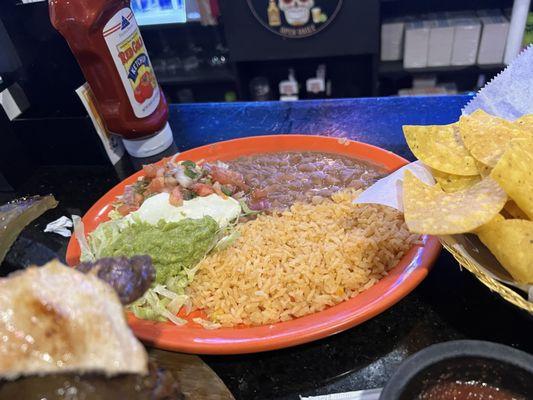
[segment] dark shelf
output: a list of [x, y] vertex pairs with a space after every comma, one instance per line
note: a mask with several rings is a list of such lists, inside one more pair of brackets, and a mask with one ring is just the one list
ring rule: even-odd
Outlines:
[[187, 72], [183, 71], [173, 75], [166, 73], [157, 73], [157, 78], [160, 84], [196, 84], [209, 83], [232, 82], [236, 82], [236, 77], [229, 69], [221, 67], [215, 67], [211, 68], [201, 68]]
[[380, 76], [393, 76], [402, 77], [402, 76], [420, 73], [458, 72], [457, 71], [470, 73], [493, 72], [497, 72], [505, 68], [505, 65], [501, 64], [485, 65], [453, 66], [431, 67], [404, 69], [402, 61], [393, 61], [389, 62], [380, 62], [378, 70]]
[[141, 32], [153, 30], [175, 29], [186, 28], [198, 28], [211, 27], [206, 25], [202, 25], [200, 21], [190, 21], [179, 23], [171, 23], [159, 24], [143, 25], [139, 25]]

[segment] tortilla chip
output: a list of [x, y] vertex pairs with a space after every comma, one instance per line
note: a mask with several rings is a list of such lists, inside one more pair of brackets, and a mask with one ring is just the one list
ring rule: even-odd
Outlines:
[[473, 230], [472, 233], [478, 234], [481, 231], [488, 228], [493, 224], [497, 223], [498, 222], [504, 221], [507, 219], [500, 213], [498, 213], [487, 223]]
[[507, 150], [501, 158], [491, 173], [491, 177], [497, 181], [500, 185], [515, 202], [519, 208], [525, 212], [529, 219], [533, 219], [533, 139], [515, 139], [510, 142]]
[[533, 137], [533, 133], [519, 125], [498, 117], [490, 115], [479, 109], [470, 115], [461, 116], [458, 124], [461, 137], [465, 146], [474, 158], [487, 166], [494, 167], [506, 149], [507, 145], [512, 139], [521, 138], [529, 138]]
[[447, 193], [441, 190], [439, 185], [431, 186], [426, 185], [416, 178], [410, 171], [406, 171], [403, 182], [403, 200], [405, 221], [410, 231], [415, 233], [439, 235], [464, 233], [469, 232], [488, 222], [498, 214], [503, 207], [507, 199], [506, 194], [491, 177], [487, 177], [471, 187], [465, 190], [453, 193]]
[[514, 201], [510, 200], [509, 200], [504, 207], [503, 211], [502, 212], [507, 218], [514, 219], [523, 219], [527, 220], [529, 219], [525, 212], [518, 207]]
[[482, 163], [477, 160], [475, 160], [475, 164], [479, 174], [480, 175], [483, 177], [489, 176], [492, 170], [492, 168]]
[[[500, 213], [501, 214], [497, 214], [489, 223], [494, 223], [504, 221], [506, 218]], [[477, 229], [482, 229], [487, 225], [484, 225]]]
[[449, 174], [433, 169], [432, 168], [431, 172], [433, 176], [442, 189], [446, 192], [451, 193], [466, 189], [472, 186], [481, 180], [481, 178], [479, 175], [473, 176], [464, 176]]
[[527, 129], [531, 131], [533, 131], [533, 114], [527, 114], [514, 121], [514, 123], [518, 125], [521, 129]]
[[511, 220], [494, 221], [478, 229], [477, 234], [479, 238], [517, 282], [524, 283], [533, 283], [533, 221], [510, 219]]
[[478, 173], [474, 160], [462, 143], [461, 139], [458, 133], [457, 124], [452, 124], [448, 125], [418, 126], [407, 125], [403, 126], [403, 131], [409, 147], [415, 156], [424, 163], [434, 169], [450, 174], [466, 176], [477, 175]]

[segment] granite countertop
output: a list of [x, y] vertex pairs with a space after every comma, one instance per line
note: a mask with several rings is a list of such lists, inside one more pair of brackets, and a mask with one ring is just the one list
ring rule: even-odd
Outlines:
[[[503, 301], [475, 279], [469, 272], [463, 271], [448, 253], [443, 252], [422, 284], [397, 304], [373, 319], [342, 333], [311, 343], [287, 349], [256, 354], [232, 356], [201, 356], [224, 381], [237, 399], [299, 399], [298, 395], [313, 395], [382, 387], [401, 362], [411, 354], [431, 344], [457, 339], [474, 339], [498, 342], [532, 353], [533, 318]], [[182, 150], [217, 141], [238, 137], [277, 133], [319, 134], [361, 140], [387, 149], [410, 159], [414, 159], [403, 139], [401, 128], [402, 124], [445, 124], [457, 120], [462, 106], [469, 100], [468, 96], [356, 99], [346, 100], [308, 101], [289, 103], [240, 103], [172, 105], [170, 119], [178, 148]], [[58, 208], [49, 211], [25, 229], [9, 253], [1, 269], [2, 273], [34, 263], [41, 264], [54, 257], [64, 258], [67, 239], [55, 234], [42, 233], [47, 223], [63, 215], [82, 214], [102, 195], [120, 180], [111, 166], [85, 166], [81, 165], [55, 166], [49, 165], [38, 168], [19, 189], [17, 194], [4, 194], [0, 201], [16, 195], [53, 193], [59, 202]]]

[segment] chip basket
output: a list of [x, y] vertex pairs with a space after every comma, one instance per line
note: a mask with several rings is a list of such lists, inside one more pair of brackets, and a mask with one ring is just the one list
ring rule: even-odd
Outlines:
[[533, 303], [527, 300], [513, 288], [511, 288], [495, 279], [488, 273], [482, 269], [463, 254], [455, 249], [443, 238], [439, 238], [444, 248], [451, 253], [461, 266], [465, 268], [473, 274], [477, 279], [491, 290], [497, 293], [506, 301], [532, 314], [533, 314]]

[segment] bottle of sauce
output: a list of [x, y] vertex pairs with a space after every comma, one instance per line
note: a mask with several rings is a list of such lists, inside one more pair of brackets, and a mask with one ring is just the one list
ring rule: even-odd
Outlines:
[[276, 27], [281, 25], [280, 11], [276, 4], [274, 0], [269, 0], [269, 3], [267, 11], [268, 15], [268, 21], [270, 26]]
[[127, 151], [134, 157], [148, 157], [162, 152], [173, 144], [172, 132], [168, 123], [168, 107], [163, 93], [158, 84], [145, 46], [130, 5], [130, 0], [49, 0], [50, 19], [53, 25], [67, 41], [79, 64], [83, 73], [93, 92], [97, 103], [97, 107], [109, 132], [120, 135], [123, 139]]

